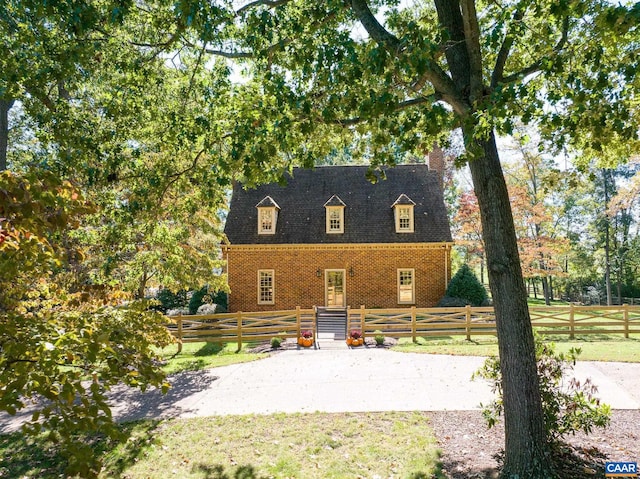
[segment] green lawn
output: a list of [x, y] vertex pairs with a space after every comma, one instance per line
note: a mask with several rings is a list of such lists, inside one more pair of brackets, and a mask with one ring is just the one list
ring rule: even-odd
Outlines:
[[[95, 444], [104, 455], [105, 465], [101, 478], [125, 477], [129, 479], [170, 477], [189, 478], [238, 478], [253, 479], [273, 477], [322, 478], [367, 477], [444, 478], [438, 467], [438, 453], [436, 440], [428, 426], [428, 413], [408, 412], [375, 413], [305, 414], [213, 417], [159, 422], [147, 421], [123, 426], [129, 438], [118, 444]], [[0, 436], [0, 477], [33, 477], [44, 478], [63, 477], [63, 464], [56, 460], [55, 450], [45, 448], [42, 444], [28, 445], [21, 435]]]
[[[529, 306], [546, 306], [546, 304], [544, 298], [535, 298], [530, 296], [527, 300]], [[570, 303], [560, 300], [554, 300], [550, 302], [550, 306], [568, 306]]]
[[[593, 361], [607, 361], [640, 362], [640, 335], [633, 335], [628, 339], [613, 335], [605, 339], [599, 337], [587, 336], [579, 337], [574, 340], [570, 340], [565, 337], [558, 337], [544, 338], [554, 343], [558, 352], [565, 352], [572, 348], [581, 348], [582, 352], [578, 359]], [[434, 354], [442, 354], [480, 356], [498, 355], [497, 338], [490, 336], [486, 337], [477, 337], [469, 341], [459, 337], [427, 338], [418, 338], [418, 342], [414, 344], [410, 339], [402, 339], [394, 349], [398, 351]]]
[[237, 343], [225, 343], [227, 344], [198, 342], [199, 343], [184, 343], [181, 353], [176, 354], [178, 348], [177, 344], [172, 345], [160, 351], [160, 355], [166, 363], [163, 369], [167, 374], [173, 374], [181, 371], [194, 370], [200, 370], [208, 368], [252, 361], [267, 357], [269, 357], [265, 354], [257, 354], [245, 352], [253, 345], [248, 344], [243, 346], [242, 350], [237, 352]]

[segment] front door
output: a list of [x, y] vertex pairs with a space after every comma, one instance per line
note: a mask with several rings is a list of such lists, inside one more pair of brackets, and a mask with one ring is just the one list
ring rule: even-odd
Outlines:
[[326, 286], [325, 290], [326, 304], [327, 307], [345, 307], [345, 286], [344, 284], [345, 270], [325, 270], [325, 282]]

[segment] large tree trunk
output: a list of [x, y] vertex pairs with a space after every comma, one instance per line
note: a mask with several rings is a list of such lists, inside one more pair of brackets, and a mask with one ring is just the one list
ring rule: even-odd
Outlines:
[[8, 119], [8, 113], [14, 103], [14, 100], [9, 100], [0, 98], [0, 171], [5, 171], [7, 167], [8, 134], [9, 130]]
[[536, 363], [534, 341], [527, 302], [527, 293], [522, 274], [509, 198], [493, 134], [485, 141], [472, 140], [473, 135], [466, 131], [467, 144], [467, 150], [476, 150], [480, 155], [469, 162], [475, 191], [480, 209], [490, 285], [496, 316], [503, 393], [505, 428], [505, 459], [502, 478], [542, 478], [553, 477], [543, 416]]

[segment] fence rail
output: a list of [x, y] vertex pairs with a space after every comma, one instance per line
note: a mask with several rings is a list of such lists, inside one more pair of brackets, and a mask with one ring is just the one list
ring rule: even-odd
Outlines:
[[[410, 337], [415, 341], [419, 337], [464, 335], [469, 341], [472, 336], [496, 335], [495, 314], [493, 307], [427, 308], [367, 309], [363, 307], [348, 309], [347, 330], [361, 330], [364, 337], [376, 335], [379, 330], [385, 336], [398, 338]], [[190, 316], [173, 316], [169, 329], [180, 343], [205, 341], [214, 342], [237, 342], [239, 350], [244, 342], [268, 340], [275, 336], [283, 338], [298, 338], [303, 330], [310, 330], [316, 339], [315, 310], [298, 308], [294, 310], [266, 312], [245, 312]], [[568, 306], [529, 307], [533, 327], [542, 335], [567, 335], [572, 339], [577, 335], [597, 335], [622, 334], [626, 339], [631, 334], [640, 334], [640, 306]]]
[[[243, 312], [206, 315], [172, 316], [172, 323], [168, 325], [170, 332], [178, 339], [180, 344], [187, 342], [238, 342], [238, 351], [244, 342], [269, 340], [273, 337], [288, 338], [299, 338], [302, 331], [310, 330], [316, 338], [315, 321], [315, 311], [311, 309], [303, 309], [299, 307], [294, 310], [259, 312]], [[177, 351], [181, 352], [181, 345]]]

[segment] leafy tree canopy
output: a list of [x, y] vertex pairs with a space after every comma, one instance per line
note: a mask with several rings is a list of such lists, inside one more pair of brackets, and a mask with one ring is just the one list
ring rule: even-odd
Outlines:
[[0, 174], [0, 348], [0, 409], [12, 414], [28, 406], [34, 406], [33, 416], [23, 429], [28, 434], [47, 433], [49, 439], [60, 444], [61, 450], [68, 460], [70, 473], [93, 478], [100, 470], [99, 462], [83, 434], [101, 432], [112, 437], [119, 436], [106, 399], [111, 387], [121, 382], [144, 390], [150, 386], [168, 388], [151, 346], [162, 347], [173, 342], [162, 315], [148, 311], [148, 305], [139, 302], [122, 306], [123, 295], [117, 290], [98, 287], [79, 287], [67, 265], [69, 258], [79, 258], [83, 252], [67, 245], [66, 234], [80, 224], [79, 220], [89, 207], [76, 188], [68, 182], [62, 182], [54, 175], [42, 171], [17, 174], [6, 171]]
[[[38, 165], [78, 184], [111, 205], [104, 231], [118, 232], [117, 250], [152, 244], [196, 206], [215, 210], [225, 197], [219, 192], [238, 177], [250, 184], [279, 177], [295, 163], [305, 165], [349, 147], [354, 158], [366, 158], [374, 166], [394, 163], [399, 151], [423, 152], [436, 141], [442, 143], [452, 128], [460, 128], [478, 202], [498, 328], [506, 429], [505, 477], [551, 476], [535, 369], [535, 353], [512, 215], [495, 141], [495, 133], [511, 133], [516, 117], [526, 124], [535, 122], [554, 145], [585, 151], [585, 165], [597, 156], [616, 161], [638, 148], [638, 4], [613, 5], [603, 0], [481, 2], [472, 0], [400, 3], [395, 0], [327, 0], [322, 2], [295, 0], [260, 0], [240, 2], [71, 1], [45, 3], [8, 1], [0, 7], [0, 45], [7, 54], [0, 59], [0, 139], [6, 138], [4, 114], [18, 100], [29, 117], [39, 148], [29, 149], [10, 165]], [[121, 253], [116, 260], [136, 264], [139, 286], [147, 274], [163, 275], [161, 268]], [[240, 84], [231, 83], [229, 61], [234, 61], [244, 76]], [[188, 241], [167, 238], [162, 247], [184, 248]], [[169, 205], [180, 205], [180, 212], [171, 212]], [[196, 226], [203, 220], [191, 214]]]

